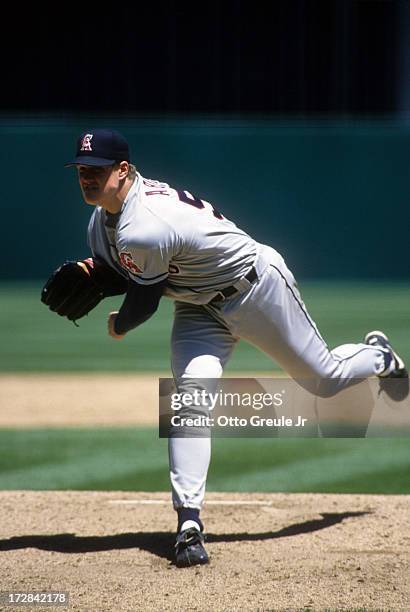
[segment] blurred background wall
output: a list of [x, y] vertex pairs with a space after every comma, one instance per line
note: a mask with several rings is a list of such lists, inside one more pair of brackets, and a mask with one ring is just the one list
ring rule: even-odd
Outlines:
[[[349, 123], [323, 120], [168, 119], [163, 117], [152, 119], [112, 117], [98, 120], [96, 124], [115, 127], [125, 134], [130, 142], [135, 162], [143, 176], [160, 179], [214, 203], [219, 210], [260, 241], [272, 245], [283, 254], [298, 276], [306, 278], [370, 278], [399, 279], [409, 276], [408, 235], [410, 220], [408, 197], [408, 177], [410, 129], [396, 122], [360, 120]], [[82, 130], [92, 130], [96, 119], [70, 121], [34, 120], [24, 125], [4, 119], [0, 126], [2, 168], [7, 168], [7, 179], [0, 184], [0, 197], [3, 207], [2, 266], [2, 279], [47, 277], [50, 270], [66, 259], [87, 257], [86, 230], [91, 208], [82, 202], [75, 169], [63, 167], [74, 155], [76, 138]]]
[[212, 0], [197, 7], [184, 2], [154, 2], [108, 11], [83, 6], [80, 13], [58, 6], [40, 17], [35, 6], [20, 15], [18, 31], [1, 41], [2, 57], [0, 112], [0, 159], [3, 170], [0, 192], [3, 225], [1, 279], [42, 279], [64, 259], [86, 255], [85, 234], [90, 211], [82, 202], [73, 171], [62, 166], [73, 155], [76, 137], [83, 130], [105, 125], [117, 128], [129, 138], [135, 162], [142, 175], [163, 180], [213, 202], [226, 215], [257, 238], [281, 250], [299, 278], [368, 278], [403, 279], [410, 275], [406, 248], [409, 223], [408, 186], [410, 83], [410, 3], [404, 0], [279, 0], [267, 4]]

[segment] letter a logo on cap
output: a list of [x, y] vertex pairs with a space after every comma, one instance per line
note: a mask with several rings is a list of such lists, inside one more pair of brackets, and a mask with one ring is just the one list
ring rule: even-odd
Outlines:
[[86, 134], [83, 138], [82, 142], [81, 151], [92, 151], [91, 143], [92, 137], [93, 139], [93, 134]]

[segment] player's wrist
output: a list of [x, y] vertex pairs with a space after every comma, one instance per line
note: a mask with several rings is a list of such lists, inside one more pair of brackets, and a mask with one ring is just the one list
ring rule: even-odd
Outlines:
[[121, 323], [117, 315], [113, 320], [113, 330], [116, 335], [119, 336], [123, 337], [127, 332], [121, 325]]
[[108, 331], [109, 335], [115, 339], [122, 339], [125, 335], [125, 331], [121, 329], [116, 330], [116, 322], [118, 318], [118, 311], [114, 311], [109, 314], [108, 323]]

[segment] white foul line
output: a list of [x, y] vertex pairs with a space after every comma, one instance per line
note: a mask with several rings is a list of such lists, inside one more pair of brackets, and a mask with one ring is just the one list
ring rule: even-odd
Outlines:
[[[259, 501], [255, 500], [253, 501], [231, 500], [209, 500], [204, 502], [204, 505], [212, 505], [221, 506], [236, 505], [240, 506], [244, 505], [255, 506], [271, 506], [273, 502], [265, 501]], [[142, 499], [140, 500], [112, 500], [108, 501], [109, 504], [122, 505], [166, 505], [171, 504], [171, 499], [166, 500]]]

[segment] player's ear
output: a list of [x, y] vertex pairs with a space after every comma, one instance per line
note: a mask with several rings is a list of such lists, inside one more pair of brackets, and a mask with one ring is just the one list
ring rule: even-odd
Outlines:
[[128, 176], [129, 170], [129, 163], [126, 161], [121, 161], [119, 164], [119, 178], [120, 180], [124, 179]]

